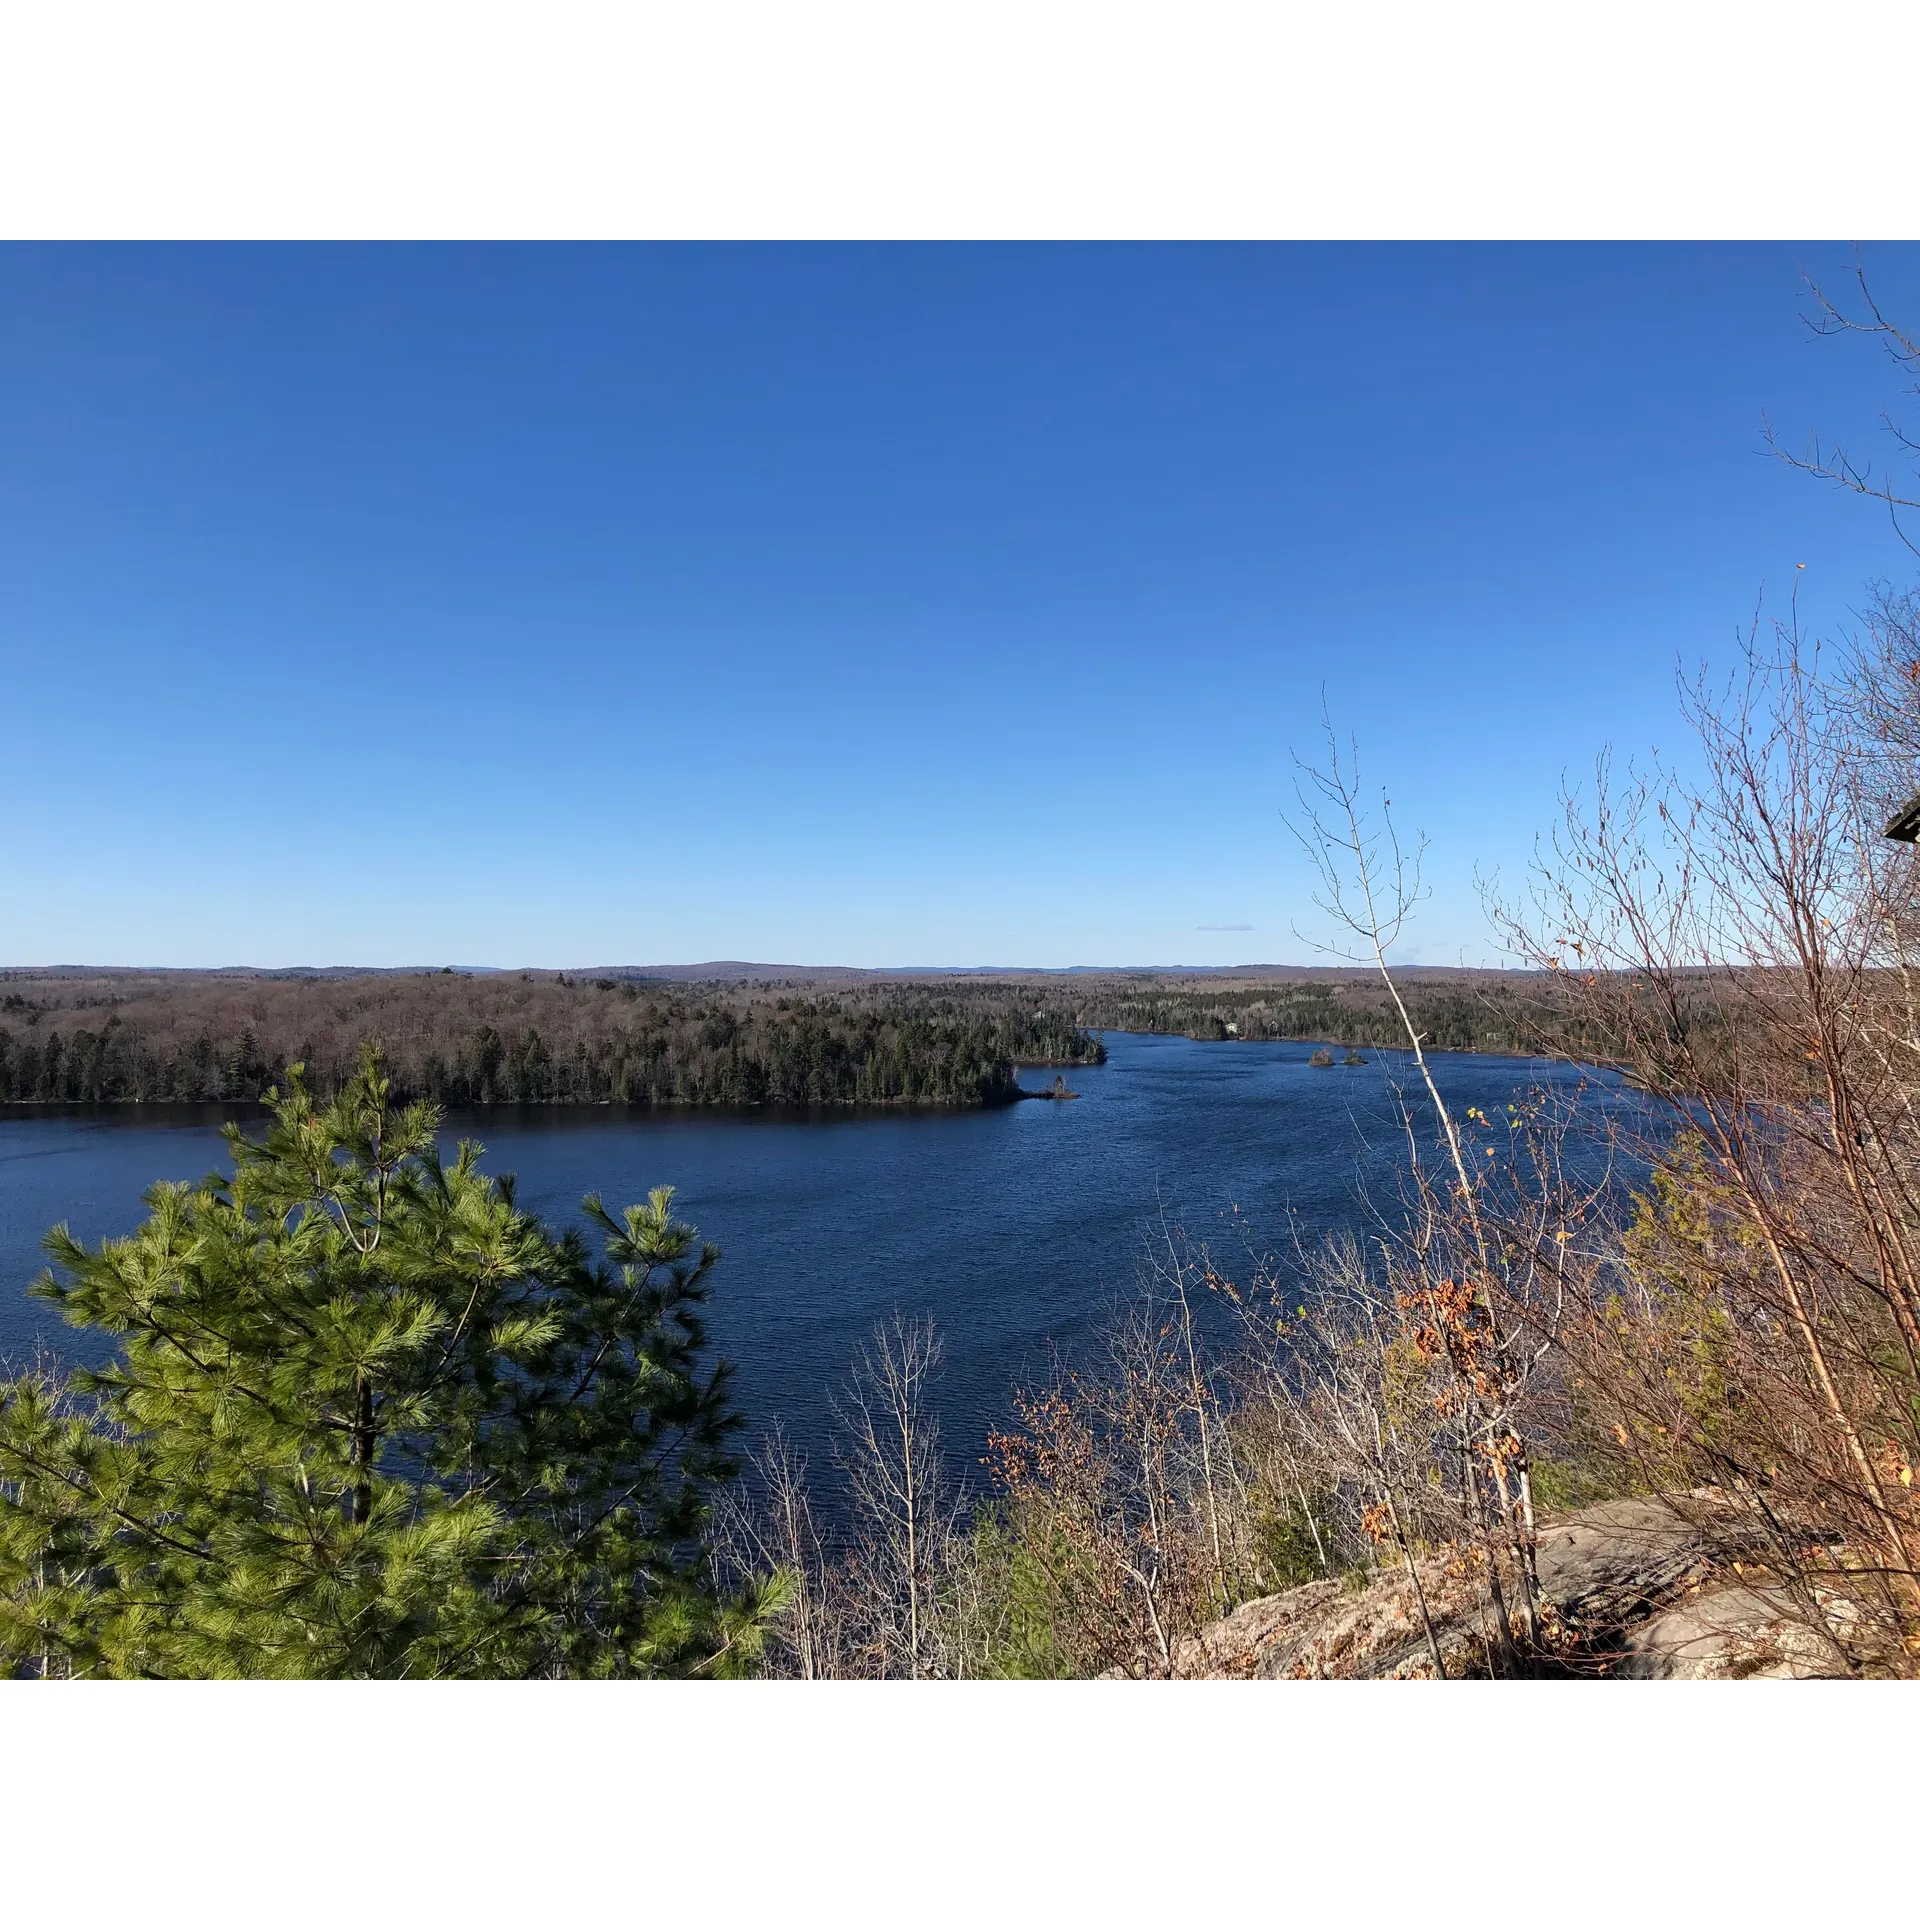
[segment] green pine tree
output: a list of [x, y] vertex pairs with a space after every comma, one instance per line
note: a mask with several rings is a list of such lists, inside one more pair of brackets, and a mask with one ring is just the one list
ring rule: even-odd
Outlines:
[[395, 1109], [376, 1054], [336, 1101], [317, 1107], [296, 1072], [258, 1144], [228, 1127], [232, 1175], [150, 1189], [142, 1227], [91, 1252], [58, 1228], [46, 1243], [63, 1276], [37, 1283], [74, 1324], [118, 1336], [114, 1362], [67, 1378], [28, 1373], [0, 1387], [0, 1671], [104, 1676], [631, 1676], [744, 1672], [784, 1594], [778, 1581], [727, 1596], [718, 1590], [703, 1541], [710, 1496], [734, 1472], [728, 1367], [706, 1363], [702, 1314], [717, 1250], [673, 1216], [666, 1187], [616, 1219], [591, 1195], [585, 1210], [606, 1241], [604, 1259], [515, 1206], [512, 1180], [482, 1176], [472, 1142], [442, 1163], [434, 1107]]

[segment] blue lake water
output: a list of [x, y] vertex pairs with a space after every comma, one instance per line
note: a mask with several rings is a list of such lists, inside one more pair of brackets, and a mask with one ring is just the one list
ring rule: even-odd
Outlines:
[[[947, 1347], [938, 1403], [949, 1453], [971, 1467], [1016, 1383], [1045, 1370], [1050, 1345], [1070, 1356], [1088, 1344], [1114, 1300], [1128, 1292], [1145, 1234], [1162, 1210], [1200, 1236], [1246, 1227], [1258, 1244], [1363, 1222], [1362, 1182], [1388, 1189], [1400, 1143], [1394, 1087], [1408, 1076], [1404, 1057], [1382, 1054], [1366, 1067], [1312, 1069], [1309, 1045], [1108, 1034], [1109, 1063], [1064, 1075], [1082, 1098], [977, 1112], [668, 1113], [572, 1108], [471, 1110], [449, 1114], [444, 1139], [475, 1137], [486, 1145], [489, 1171], [517, 1173], [519, 1200], [555, 1223], [574, 1218], [581, 1194], [597, 1190], [614, 1209], [668, 1183], [684, 1216], [723, 1248], [710, 1319], [714, 1349], [737, 1364], [737, 1400], [756, 1426], [778, 1415], [817, 1459], [827, 1449], [827, 1397], [875, 1321], [896, 1309], [935, 1318]], [[0, 1109], [0, 1357], [26, 1359], [37, 1347], [89, 1360], [101, 1352], [24, 1291], [43, 1265], [40, 1236], [57, 1221], [89, 1241], [136, 1225], [142, 1190], [155, 1180], [194, 1180], [226, 1162], [219, 1121], [258, 1119], [259, 1109]], [[1528, 1083], [1577, 1080], [1578, 1070], [1508, 1057], [1437, 1056], [1435, 1075], [1451, 1100], [1495, 1109]], [[1049, 1084], [1052, 1070], [1022, 1074], [1028, 1085]]]

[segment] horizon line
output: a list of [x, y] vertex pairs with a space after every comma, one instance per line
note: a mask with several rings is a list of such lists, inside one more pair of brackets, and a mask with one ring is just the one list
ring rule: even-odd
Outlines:
[[[1306, 971], [1375, 972], [1374, 963], [1351, 961], [1117, 962], [1060, 964], [1003, 963], [866, 965], [844, 962], [771, 962], [728, 959], [693, 962], [630, 962], [547, 965], [429, 962], [382, 964], [348, 962], [220, 963], [116, 962], [0, 962], [0, 977], [22, 974], [180, 974], [482, 975], [508, 974], [597, 977], [656, 977], [728, 971], [779, 974], [931, 975], [936, 976], [1099, 973], [1226, 973], [1264, 971]], [[1407, 960], [1390, 963], [1392, 970], [1452, 971], [1513, 971], [1513, 966], [1492, 962]]]

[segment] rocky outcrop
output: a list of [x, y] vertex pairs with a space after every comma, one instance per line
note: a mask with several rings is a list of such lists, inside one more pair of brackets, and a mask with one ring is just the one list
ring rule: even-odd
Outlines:
[[[1536, 1556], [1544, 1609], [1545, 1672], [1564, 1677], [1625, 1678], [1809, 1677], [1829, 1670], [1822, 1641], [1761, 1590], [1732, 1581], [1685, 1512], [1653, 1499], [1621, 1499], [1541, 1525]], [[1419, 1559], [1419, 1594], [1406, 1570], [1377, 1576], [1365, 1587], [1328, 1579], [1248, 1603], [1203, 1632], [1178, 1665], [1183, 1678], [1432, 1678], [1433, 1659], [1419, 1604], [1423, 1596], [1449, 1677], [1490, 1677], [1496, 1668], [1495, 1633], [1482, 1565], [1467, 1554]]]
[[1732, 1586], [1703, 1594], [1654, 1615], [1622, 1636], [1621, 1655], [1609, 1678], [1683, 1680], [1827, 1677], [1835, 1671], [1831, 1651], [1821, 1638], [1764, 1592]]

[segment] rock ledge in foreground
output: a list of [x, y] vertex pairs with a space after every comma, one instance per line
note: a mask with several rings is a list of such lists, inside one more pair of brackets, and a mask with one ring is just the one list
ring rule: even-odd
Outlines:
[[[1811, 1677], [1829, 1670], [1819, 1638], [1759, 1591], [1731, 1582], [1685, 1514], [1654, 1498], [1628, 1498], [1604, 1503], [1541, 1525], [1537, 1557], [1542, 1593], [1560, 1650], [1555, 1671], [1570, 1677], [1667, 1679]], [[1411, 1581], [1404, 1570], [1380, 1576], [1358, 1592], [1339, 1580], [1324, 1580], [1248, 1603], [1208, 1629], [1184, 1651], [1177, 1670], [1187, 1678], [1432, 1678], [1432, 1661]], [[1490, 1677], [1486, 1648], [1493, 1624], [1480, 1569], [1464, 1555], [1431, 1555], [1416, 1564], [1449, 1675]]]

